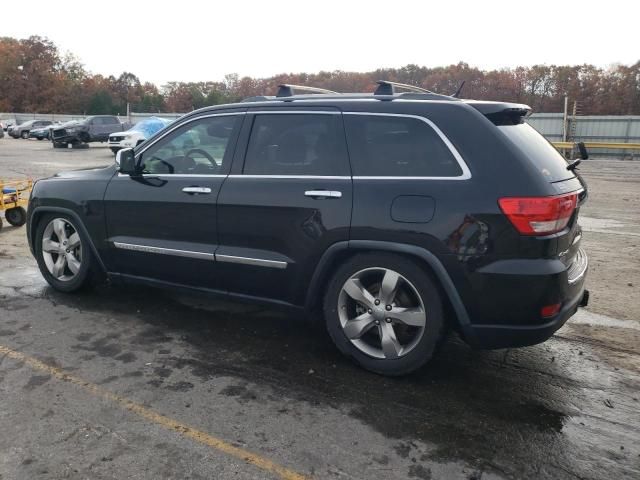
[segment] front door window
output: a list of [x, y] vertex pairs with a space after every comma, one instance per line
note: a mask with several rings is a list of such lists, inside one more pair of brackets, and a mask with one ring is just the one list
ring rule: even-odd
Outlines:
[[224, 173], [225, 168], [231, 160], [227, 154], [230, 141], [241, 119], [241, 115], [225, 115], [199, 119], [182, 126], [144, 151], [142, 155], [143, 174], [179, 175], [207, 175]]

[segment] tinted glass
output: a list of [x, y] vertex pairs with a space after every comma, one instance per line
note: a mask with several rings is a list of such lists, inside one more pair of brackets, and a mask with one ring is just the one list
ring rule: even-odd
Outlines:
[[574, 174], [566, 168], [568, 164], [555, 148], [541, 135], [532, 127], [528, 124], [524, 123], [513, 125], [502, 125], [497, 127], [505, 136], [524, 152], [527, 156], [536, 166], [543, 175], [550, 181], [557, 181], [575, 177]]
[[354, 176], [408, 176], [431, 177], [453, 177], [462, 175], [462, 169], [447, 146], [434, 130], [425, 122], [415, 118], [366, 115], [344, 115], [350, 157]]
[[112, 125], [120, 123], [116, 117], [103, 117], [103, 123], [106, 125]]
[[228, 147], [231, 139], [235, 134], [242, 117], [238, 115], [203, 118], [186, 124], [159, 141], [142, 153], [143, 173], [158, 174], [215, 174], [222, 173], [223, 166], [230, 161]]
[[349, 167], [340, 115], [328, 114], [260, 114], [255, 117], [244, 165], [244, 173], [256, 175], [300, 175], [333, 176], [351, 175]]

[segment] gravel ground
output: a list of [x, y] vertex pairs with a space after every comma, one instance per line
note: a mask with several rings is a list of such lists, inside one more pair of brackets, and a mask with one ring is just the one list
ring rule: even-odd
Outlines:
[[[585, 247], [592, 261], [588, 284], [592, 302], [545, 344], [527, 348], [486, 352], [474, 351], [452, 336], [430, 368], [418, 375], [389, 380], [360, 370], [338, 355], [324, 334], [295, 319], [267, 309], [144, 288], [103, 287], [78, 295], [62, 295], [46, 287], [26, 246], [23, 228], [5, 227], [0, 233], [0, 429], [0, 479], [80, 478], [238, 478], [475, 479], [532, 478], [565, 479], [640, 478], [640, 301], [637, 294], [640, 283], [640, 162], [589, 160], [581, 166], [590, 188], [590, 200], [581, 213]], [[63, 170], [104, 165], [112, 161], [110, 150], [97, 145], [85, 150], [53, 150], [47, 142], [6, 139], [0, 139], [0, 178], [28, 176], [38, 178]]]

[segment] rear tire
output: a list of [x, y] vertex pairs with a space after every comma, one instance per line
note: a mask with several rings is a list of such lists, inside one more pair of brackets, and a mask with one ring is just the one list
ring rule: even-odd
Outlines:
[[22, 207], [14, 207], [5, 211], [5, 217], [8, 223], [15, 227], [23, 226], [26, 222], [27, 214], [26, 210]]
[[[423, 367], [432, 357], [445, 336], [445, 323], [442, 298], [435, 282], [427, 272], [405, 257], [387, 253], [368, 253], [358, 255], [349, 260], [339, 268], [329, 283], [324, 301], [324, 314], [328, 332], [338, 349], [362, 367], [373, 372], [390, 376], [404, 375]], [[364, 292], [359, 301], [354, 299]]]
[[35, 255], [40, 271], [47, 282], [55, 289], [62, 292], [68, 293], [92, 286], [95, 276], [93, 272], [97, 271], [89, 240], [77, 226], [77, 221], [69, 216], [61, 213], [45, 214], [39, 221], [36, 228], [34, 244]]
[[40, 141], [44, 139], [44, 137], [37, 137], [37, 141], [38, 140]]

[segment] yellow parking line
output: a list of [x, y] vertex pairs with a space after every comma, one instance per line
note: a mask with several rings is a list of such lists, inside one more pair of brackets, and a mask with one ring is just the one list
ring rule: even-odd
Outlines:
[[33, 368], [47, 373], [60, 380], [71, 383], [82, 388], [92, 394], [115, 403], [119, 406], [144, 418], [158, 425], [177, 432], [181, 435], [231, 456], [235, 457], [277, 476], [284, 480], [304, 480], [308, 477], [275, 463], [264, 457], [233, 445], [213, 436], [184, 424], [178, 421], [158, 413], [126, 398], [108, 391], [96, 385], [74, 376], [61, 369], [51, 366], [25, 354], [0, 345], [0, 354], [5, 357], [23, 362]]

